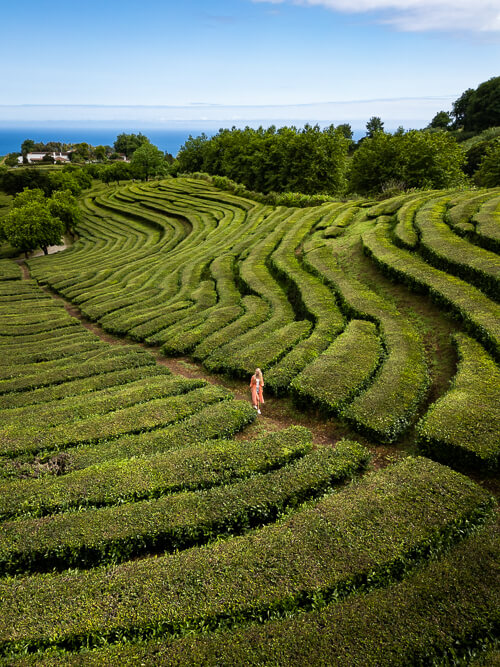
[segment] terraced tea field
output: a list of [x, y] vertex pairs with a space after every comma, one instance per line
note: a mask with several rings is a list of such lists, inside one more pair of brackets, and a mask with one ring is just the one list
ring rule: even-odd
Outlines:
[[[62, 254], [28, 260], [29, 281], [12, 261], [0, 265], [0, 569], [0, 648], [5, 664], [343, 665], [465, 664], [495, 648], [499, 630], [497, 502], [492, 495], [500, 452], [500, 191], [414, 193], [378, 203], [363, 201], [331, 203], [309, 209], [273, 208], [227, 194], [198, 179], [172, 179], [160, 182], [96, 189], [85, 196], [78, 242]], [[170, 372], [146, 346], [168, 357], [190, 358], [210, 372], [247, 382], [256, 365], [263, 368], [268, 401], [262, 420], [247, 401], [237, 400], [224, 386]], [[42, 285], [57, 293], [110, 336], [124, 336], [120, 344], [107, 343], [81, 324]], [[373, 464], [378, 447], [387, 453], [383, 466]], [[316, 423], [328, 437], [317, 438]], [[347, 437], [335, 438], [338, 426]]]

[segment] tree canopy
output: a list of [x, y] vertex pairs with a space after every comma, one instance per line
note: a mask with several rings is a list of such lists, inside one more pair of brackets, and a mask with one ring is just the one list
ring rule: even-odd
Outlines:
[[375, 134], [384, 131], [384, 124], [380, 117], [374, 116], [369, 119], [366, 125], [367, 136], [371, 138], [375, 136]]
[[148, 180], [150, 176], [154, 176], [165, 172], [166, 165], [164, 155], [158, 148], [147, 141], [134, 151], [131, 161], [132, 171], [139, 177]]
[[177, 169], [181, 172], [203, 171], [215, 175], [226, 176], [232, 180], [244, 184], [248, 189], [265, 193], [291, 191], [308, 194], [325, 193], [333, 194], [344, 190], [347, 155], [351, 141], [345, 136], [346, 128], [336, 128], [332, 125], [322, 130], [319, 126], [306, 125], [301, 130], [295, 127], [243, 128], [222, 129], [210, 139], [204, 134], [195, 138], [191, 136], [181, 148], [177, 157]]
[[455, 120], [454, 125], [456, 129], [462, 129], [468, 132], [473, 132], [477, 133], [491, 127], [500, 126], [500, 77], [494, 77], [482, 83], [475, 89], [468, 88], [453, 104], [453, 109], [451, 113]]
[[412, 130], [405, 133], [388, 134], [379, 132], [372, 138], [366, 138], [353, 156], [350, 177], [351, 190], [365, 194], [380, 192], [387, 183], [399, 182], [401, 189], [416, 188], [444, 188], [454, 186], [464, 181], [462, 167], [465, 161], [465, 154], [455, 140], [447, 132], [425, 132]]
[[117, 137], [114, 143], [114, 148], [117, 153], [125, 154], [128, 158], [132, 156], [135, 151], [145, 143], [149, 143], [149, 139], [141, 133], [135, 134], [120, 133]]
[[39, 201], [32, 201], [22, 206], [11, 210], [0, 223], [0, 235], [8, 241], [13, 247], [18, 248], [26, 254], [39, 247], [47, 254], [48, 245], [55, 245], [61, 242], [64, 226], [60, 219], [52, 216], [47, 205]]
[[478, 185], [485, 187], [495, 187], [500, 186], [500, 138], [492, 142], [488, 147], [484, 156], [481, 161], [478, 171], [476, 172], [475, 179]]

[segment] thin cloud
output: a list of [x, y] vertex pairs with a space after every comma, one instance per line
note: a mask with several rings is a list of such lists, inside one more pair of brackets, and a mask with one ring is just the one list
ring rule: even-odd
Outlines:
[[397, 30], [417, 32], [437, 30], [441, 31], [496, 32], [500, 31], [500, 0], [252, 0], [256, 2], [265, 2], [273, 4], [282, 4], [287, 1], [297, 5], [310, 6], [319, 6], [345, 13], [377, 13], [379, 22], [394, 26]]

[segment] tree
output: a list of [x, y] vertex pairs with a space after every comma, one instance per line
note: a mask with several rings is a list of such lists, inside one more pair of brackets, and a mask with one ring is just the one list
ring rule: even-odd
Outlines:
[[5, 165], [11, 167], [17, 166], [19, 154], [12, 152], [14, 153], [9, 153], [6, 157], [4, 161]]
[[466, 121], [467, 111], [473, 96], [474, 96], [474, 89], [469, 88], [453, 103], [451, 115], [454, 117], [454, 125], [455, 129], [460, 129], [464, 127]]
[[145, 143], [150, 143], [148, 138], [144, 135], [140, 133], [136, 134], [132, 134], [120, 133], [114, 143], [114, 148], [116, 152], [125, 154], [128, 158], [132, 156], [135, 151]]
[[500, 139], [496, 139], [488, 148], [485, 155], [482, 159], [478, 170], [475, 176], [475, 180], [477, 184], [483, 187], [495, 187], [500, 186]]
[[439, 111], [434, 117], [431, 122], [429, 126], [430, 128], [443, 129], [447, 129], [451, 126], [452, 120], [451, 115], [447, 112], [443, 111]]
[[353, 156], [350, 177], [350, 190], [365, 194], [382, 192], [385, 184], [391, 182], [401, 183], [401, 189], [416, 188], [445, 188], [460, 184], [464, 179], [462, 168], [465, 161], [465, 153], [453, 138], [448, 133], [411, 130], [405, 133], [392, 135], [379, 132], [372, 138], [366, 138]]
[[133, 171], [141, 178], [148, 180], [150, 176], [160, 174], [165, 172], [165, 165], [164, 154], [155, 146], [148, 142], [136, 149], [132, 155], [131, 164]]
[[36, 145], [34, 141], [30, 139], [25, 139], [21, 145], [21, 152], [25, 157], [28, 153], [33, 152], [34, 148], [35, 150]]
[[347, 123], [343, 123], [345, 124], [340, 124], [337, 126], [337, 130], [347, 139], [352, 140], [353, 138], [353, 133], [351, 125]]
[[366, 137], [353, 155], [349, 177], [350, 190], [359, 193], [376, 193], [382, 190], [383, 185], [391, 181], [400, 180], [402, 172], [401, 156], [398, 151], [397, 142], [392, 135], [382, 132], [378, 132], [372, 137]]
[[21, 208], [25, 206], [34, 202], [45, 203], [45, 196], [43, 190], [39, 188], [24, 188], [24, 190], [16, 195], [13, 200], [12, 205], [13, 208]]
[[24, 206], [12, 209], [3, 220], [1, 224], [1, 234], [10, 244], [24, 252], [26, 256], [31, 251], [39, 247], [43, 249], [44, 254], [48, 254], [48, 246], [60, 244], [64, 228], [63, 223], [57, 218], [53, 217], [45, 204], [37, 201], [33, 201]]
[[54, 191], [47, 203], [50, 213], [54, 217], [60, 219], [64, 226], [65, 231], [73, 236], [76, 230], [77, 225], [81, 219], [81, 214], [76, 199], [69, 190]]
[[95, 158], [99, 161], [104, 161], [106, 158], [106, 147], [102, 145], [99, 145], [95, 147], [94, 152]]
[[370, 118], [366, 125], [367, 135], [369, 138], [373, 138], [375, 134], [379, 133], [384, 132], [384, 125], [380, 117], [374, 117], [376, 116]]
[[480, 84], [470, 97], [466, 110], [464, 125], [465, 130], [473, 131], [477, 133], [494, 126], [500, 126], [500, 77], [494, 77]]

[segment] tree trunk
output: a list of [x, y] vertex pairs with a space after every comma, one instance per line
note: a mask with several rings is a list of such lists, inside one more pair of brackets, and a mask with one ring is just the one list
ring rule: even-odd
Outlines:
[[42, 246], [42, 247], [44, 254], [44, 255], [48, 255], [48, 250], [47, 246]]

